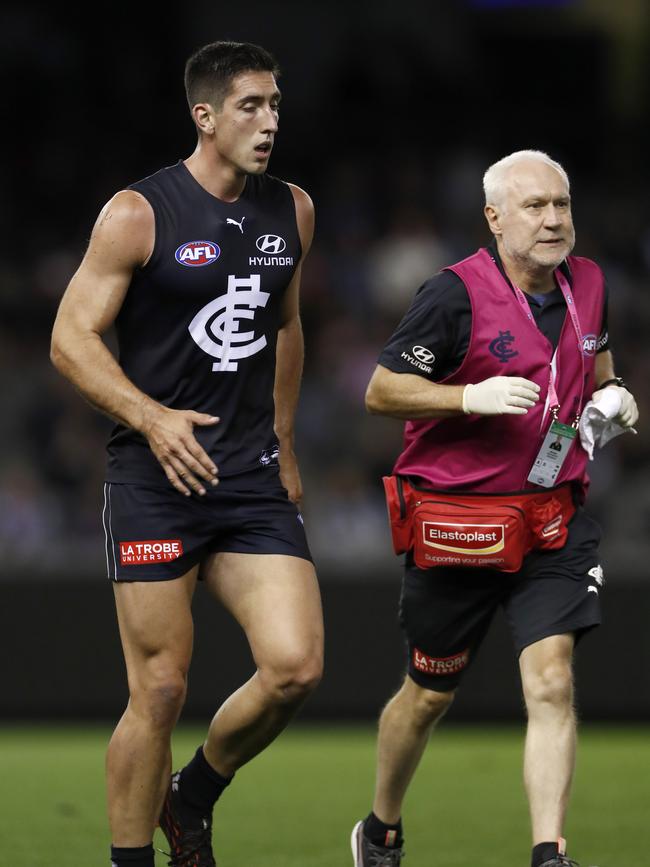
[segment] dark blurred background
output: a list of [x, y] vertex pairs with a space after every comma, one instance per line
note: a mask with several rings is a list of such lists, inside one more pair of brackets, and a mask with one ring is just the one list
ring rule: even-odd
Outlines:
[[[620, 437], [591, 464], [590, 510], [603, 525], [606, 625], [581, 650], [582, 708], [594, 717], [648, 717], [650, 510], [650, 195], [650, 4], [645, 0], [461, 0], [249, 3], [188, 2], [173, 13], [156, 4], [103, 5], [90, 18], [67, 6], [5, 3], [0, 14], [0, 59], [4, 84], [0, 285], [0, 640], [7, 667], [0, 705], [2, 716], [116, 715], [126, 692], [106, 569], [100, 516], [105, 442], [110, 423], [90, 408], [48, 363], [49, 336], [57, 304], [84, 252], [96, 214], [117, 189], [191, 154], [196, 140], [183, 91], [183, 62], [194, 49], [217, 38], [259, 42], [276, 54], [283, 70], [280, 132], [269, 170], [308, 189], [316, 204], [318, 232], [303, 274], [302, 311], [307, 349], [297, 437], [305, 490], [304, 515], [322, 582], [329, 637], [327, 678], [306, 712], [319, 716], [371, 716], [398, 681], [405, 662], [396, 619], [400, 566], [390, 550], [380, 476], [389, 471], [400, 447], [402, 424], [365, 415], [362, 396], [379, 352], [424, 278], [490, 241], [482, 213], [481, 176], [489, 164], [515, 149], [539, 147], [563, 163], [571, 178], [578, 254], [598, 259], [610, 285], [610, 335], [618, 373], [628, 381], [640, 407], [639, 435]], [[220, 694], [252, 667], [243, 644], [235, 668], [222, 665], [224, 642], [242, 642], [239, 632], [200, 591], [197, 595], [197, 650], [188, 714], [209, 712]], [[496, 717], [520, 713], [510, 641], [499, 621], [459, 703], [458, 715]]]

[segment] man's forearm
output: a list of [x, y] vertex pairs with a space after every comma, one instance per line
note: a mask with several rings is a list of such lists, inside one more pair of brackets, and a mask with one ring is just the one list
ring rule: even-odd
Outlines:
[[73, 340], [59, 341], [55, 333], [52, 343], [51, 360], [60, 373], [69, 380], [88, 402], [108, 416], [129, 427], [142, 431], [149, 413], [160, 405], [136, 387], [128, 378], [98, 334], [92, 333]]
[[373, 376], [366, 394], [366, 407], [370, 413], [404, 419], [448, 418], [463, 415], [462, 398], [464, 386], [441, 385], [429, 382], [418, 376], [407, 374], [393, 374], [381, 371]]
[[281, 444], [293, 447], [294, 423], [299, 395], [304, 356], [304, 343], [300, 318], [295, 318], [279, 330], [277, 341], [276, 366], [274, 390], [275, 414], [274, 430]]

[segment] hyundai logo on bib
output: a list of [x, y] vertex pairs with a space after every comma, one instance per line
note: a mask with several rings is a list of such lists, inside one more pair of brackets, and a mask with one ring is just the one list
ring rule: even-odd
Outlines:
[[252, 267], [269, 266], [293, 266], [294, 262], [293, 256], [286, 256], [278, 255], [285, 251], [287, 246], [285, 239], [280, 236], [273, 234], [266, 234], [257, 238], [256, 243], [257, 249], [265, 255], [259, 256], [253, 256], [249, 257], [249, 264]]
[[175, 252], [175, 259], [182, 265], [189, 267], [200, 267], [212, 264], [219, 258], [221, 251], [220, 247], [215, 243], [208, 241], [191, 241], [180, 246]]
[[587, 356], [591, 356], [595, 355], [597, 348], [598, 337], [594, 334], [588, 334], [583, 336], [583, 354]]
[[424, 521], [422, 525], [424, 544], [437, 549], [449, 552], [465, 554], [482, 555], [495, 553], [504, 549], [505, 537], [505, 527], [501, 524], [467, 524]]
[[259, 237], [256, 242], [256, 246], [261, 253], [276, 255], [282, 252], [286, 249], [286, 242], [282, 237], [271, 234], [267, 234]]

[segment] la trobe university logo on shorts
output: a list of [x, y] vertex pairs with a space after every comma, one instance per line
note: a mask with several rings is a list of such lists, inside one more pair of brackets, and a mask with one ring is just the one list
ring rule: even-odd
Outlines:
[[221, 249], [216, 243], [209, 241], [190, 241], [179, 246], [175, 252], [175, 259], [182, 265], [189, 267], [201, 267], [213, 264], [219, 257], [221, 253]]
[[248, 277], [238, 278], [233, 275], [228, 275], [227, 292], [205, 305], [193, 318], [188, 328], [191, 336], [197, 345], [205, 352], [218, 360], [212, 366], [212, 372], [237, 372], [239, 360], [252, 356], [266, 347], [267, 341], [264, 335], [256, 337], [254, 331], [240, 331], [240, 319], [253, 320], [257, 309], [266, 306], [270, 294], [260, 290], [261, 278], [259, 274], [253, 274]]
[[137, 565], [172, 561], [180, 557], [183, 553], [182, 541], [177, 539], [128, 541], [119, 543], [120, 551], [120, 565]]
[[451, 656], [435, 658], [428, 655], [417, 648], [413, 648], [413, 664], [416, 669], [424, 674], [433, 675], [441, 675], [454, 674], [462, 670], [467, 666], [469, 659], [469, 648], [457, 654]]

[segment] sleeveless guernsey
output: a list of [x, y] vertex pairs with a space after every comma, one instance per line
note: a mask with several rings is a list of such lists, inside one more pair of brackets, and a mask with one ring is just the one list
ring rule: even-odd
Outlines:
[[[116, 322], [120, 365], [137, 387], [164, 406], [216, 415], [221, 421], [210, 427], [196, 426], [193, 434], [218, 467], [220, 477], [233, 476], [277, 463], [277, 440], [274, 433], [274, 385], [276, 342], [284, 294], [302, 254], [292, 193], [287, 184], [268, 175], [247, 175], [245, 188], [237, 202], [225, 203], [204, 190], [181, 161], [129, 186], [147, 199], [155, 214], [155, 245], [149, 262], [134, 275]], [[108, 482], [170, 485], [143, 435], [118, 423], [108, 441]]]

